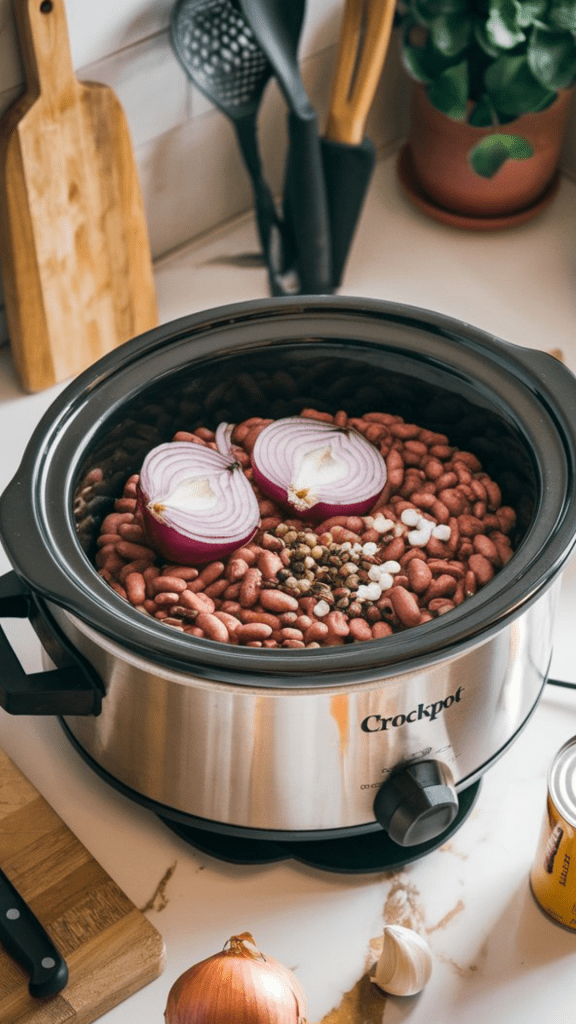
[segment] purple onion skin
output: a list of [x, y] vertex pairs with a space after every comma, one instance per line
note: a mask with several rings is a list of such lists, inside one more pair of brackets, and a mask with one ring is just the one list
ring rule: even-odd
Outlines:
[[345, 505], [332, 504], [324, 502], [319, 502], [305, 510], [299, 509], [289, 501], [286, 490], [268, 480], [254, 464], [253, 466], [254, 479], [260, 489], [270, 498], [287, 509], [294, 515], [305, 521], [310, 521], [319, 523], [335, 516], [345, 516], [362, 515], [370, 511], [378, 499], [380, 492], [362, 501]]
[[222, 559], [251, 541], [257, 531], [258, 525], [245, 538], [236, 538], [232, 541], [215, 544], [196, 541], [181, 534], [166, 525], [153, 514], [148, 507], [149, 500], [138, 484], [137, 514], [146, 534], [149, 546], [167, 561], [178, 565], [197, 566]]

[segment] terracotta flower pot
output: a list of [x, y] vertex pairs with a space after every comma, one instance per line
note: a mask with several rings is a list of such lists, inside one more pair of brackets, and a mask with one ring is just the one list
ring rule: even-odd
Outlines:
[[491, 129], [475, 127], [449, 118], [430, 103], [424, 86], [415, 85], [412, 90], [409, 145], [413, 171], [419, 186], [429, 199], [445, 209], [471, 217], [501, 217], [531, 207], [544, 194], [556, 172], [568, 121], [574, 89], [563, 90], [552, 105], [544, 111], [527, 114], [497, 129], [499, 133], [518, 135], [527, 140], [533, 149], [533, 156], [522, 160], [508, 159], [491, 178], [483, 178], [473, 170], [468, 161], [468, 153], [481, 139], [493, 133]]

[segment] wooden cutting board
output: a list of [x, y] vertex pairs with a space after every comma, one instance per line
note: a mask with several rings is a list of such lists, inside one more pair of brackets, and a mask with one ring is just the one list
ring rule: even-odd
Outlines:
[[37, 391], [75, 375], [120, 344], [157, 325], [157, 310], [147, 226], [135, 160], [125, 115], [113, 90], [102, 84], [78, 82], [72, 67], [64, 0], [15, 0], [14, 9], [26, 79], [26, 90], [0, 121], [0, 255], [11, 347], [22, 386], [28, 391]]
[[68, 964], [70, 981], [60, 994], [46, 999], [35, 999], [28, 994], [28, 976], [0, 945], [0, 1024], [88, 1024], [160, 975], [164, 962], [163, 938], [109, 876], [11, 760], [0, 749], [0, 862], [6, 874], [29, 904]]

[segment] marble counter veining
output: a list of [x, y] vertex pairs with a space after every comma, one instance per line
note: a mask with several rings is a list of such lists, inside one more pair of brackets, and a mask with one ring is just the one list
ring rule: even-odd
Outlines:
[[[576, 691], [547, 686], [535, 713], [512, 747], [484, 776], [476, 805], [460, 829], [442, 848], [402, 870], [357, 876], [325, 872], [291, 861], [263, 866], [233, 866], [194, 851], [149, 812], [133, 804], [96, 777], [71, 747], [57, 721], [0, 714], [0, 745], [27, 775], [98, 860], [161, 932], [166, 942], [167, 964], [163, 976], [102, 1017], [104, 1024], [161, 1024], [169, 986], [186, 967], [220, 949], [230, 934], [251, 930], [261, 949], [293, 968], [308, 994], [310, 1021], [332, 1024], [396, 1024], [482, 1024], [486, 1021], [525, 1024], [572, 1020], [576, 993], [576, 935], [555, 925], [540, 910], [529, 891], [528, 876], [544, 814], [547, 770], [554, 754], [576, 731]], [[473, 324], [515, 344], [561, 352], [567, 366], [576, 372], [576, 184], [564, 179], [555, 201], [536, 221], [500, 233], [470, 234], [434, 223], [411, 207], [398, 186], [392, 155], [378, 165], [341, 289], [342, 294], [389, 299], [439, 311]], [[265, 272], [243, 257], [256, 247], [252, 220], [248, 217], [159, 261], [155, 271], [162, 322], [196, 311], [267, 294]], [[385, 922], [416, 928], [430, 942], [434, 963], [431, 981], [419, 996], [370, 998], [361, 980], [371, 963]], [[62, 386], [28, 397], [18, 387], [8, 350], [0, 350], [0, 491], [12, 476], [33, 429]], [[576, 586], [576, 563], [572, 557], [565, 568], [556, 625], [551, 677], [576, 682], [572, 641]], [[28, 672], [40, 669], [40, 648], [27, 622], [10, 620], [5, 627]], [[0, 551], [0, 572], [10, 567]]]

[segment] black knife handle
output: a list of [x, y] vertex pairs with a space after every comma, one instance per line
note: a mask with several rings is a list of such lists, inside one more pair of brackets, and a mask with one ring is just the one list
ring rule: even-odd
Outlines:
[[40, 998], [55, 995], [64, 988], [68, 980], [68, 969], [66, 963], [41, 924], [25, 901], [0, 868], [0, 940], [10, 955], [30, 973], [29, 992], [33, 997]]

